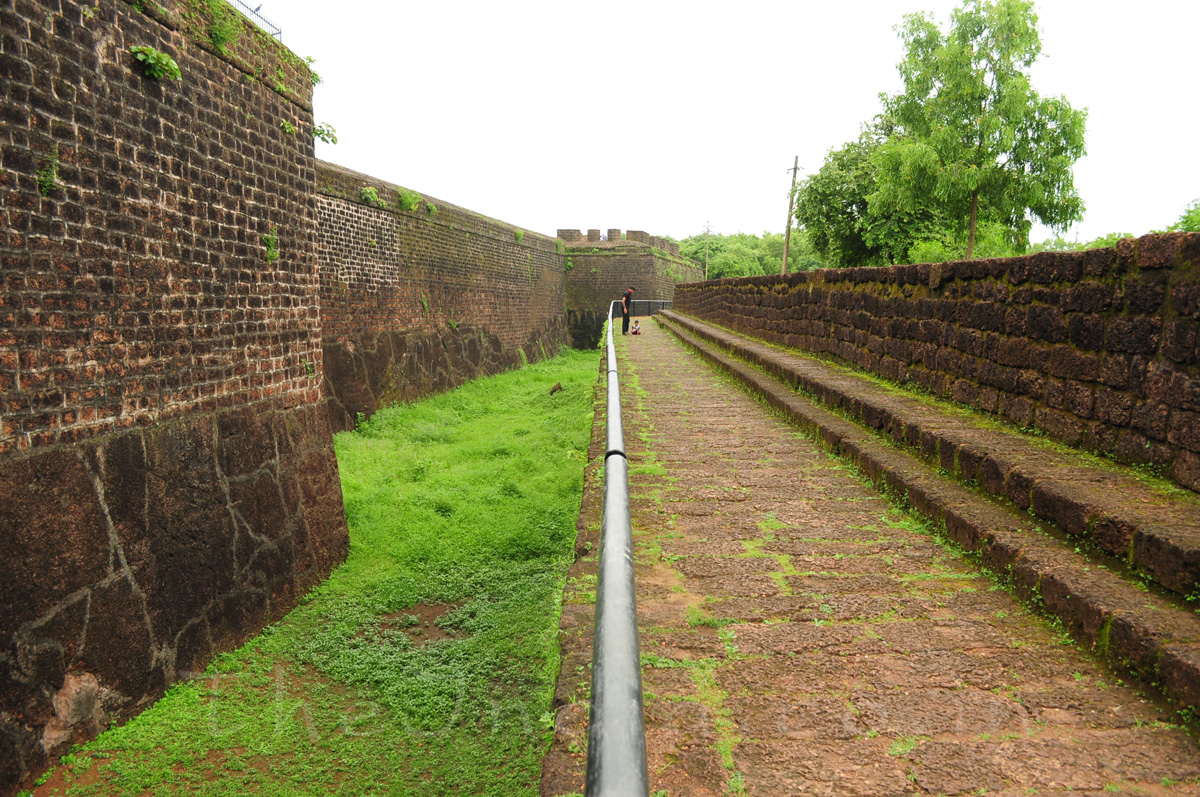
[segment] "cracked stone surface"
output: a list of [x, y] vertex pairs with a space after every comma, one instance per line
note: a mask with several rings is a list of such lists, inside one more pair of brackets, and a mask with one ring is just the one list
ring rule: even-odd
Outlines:
[[129, 431], [68, 448], [44, 451], [0, 465], [0, 538], [7, 548], [0, 564], [0, 755], [6, 781], [18, 782], [49, 758], [152, 703], [172, 682], [200, 673], [215, 653], [233, 648], [294, 606], [296, 599], [346, 557], [348, 540], [332, 438], [323, 404], [288, 409], [245, 407]]
[[[1121, 680], [887, 501], [853, 473], [651, 323], [640, 338], [621, 339], [622, 398], [629, 456], [650, 783], [672, 795], [969, 794], [1085, 793], [1198, 794], [1200, 750], [1165, 706]], [[563, 619], [564, 659], [556, 696], [559, 712], [542, 782], [543, 795], [581, 791], [585, 756], [587, 683], [599, 507], [600, 476], [592, 463], [579, 524], [579, 559], [569, 576]]]

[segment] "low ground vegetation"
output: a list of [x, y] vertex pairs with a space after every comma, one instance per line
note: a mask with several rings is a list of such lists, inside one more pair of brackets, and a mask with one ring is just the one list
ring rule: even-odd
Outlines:
[[537, 794], [541, 762], [552, 731], [551, 697], [559, 663], [557, 631], [566, 568], [571, 560], [590, 428], [596, 353], [571, 351], [552, 360], [486, 379], [423, 402], [386, 409], [335, 441], [351, 538], [350, 558], [293, 612], [236, 651], [219, 656], [201, 677], [173, 687], [160, 702], [132, 721], [71, 752], [39, 785], [38, 795], [254, 794], [258, 795], [471, 794]]

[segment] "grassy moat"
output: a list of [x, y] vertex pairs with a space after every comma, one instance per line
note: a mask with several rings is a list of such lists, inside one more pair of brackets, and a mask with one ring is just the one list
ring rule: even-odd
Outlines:
[[[555, 359], [468, 384], [450, 393], [379, 412], [357, 431], [336, 435], [336, 448], [351, 539], [349, 559], [289, 615], [235, 651], [217, 657], [200, 678], [175, 685], [163, 699], [135, 719], [76, 749], [39, 782], [35, 795], [181, 794], [329, 795], [394, 794], [537, 794], [541, 762], [552, 731], [551, 699], [559, 661], [557, 633], [564, 575], [572, 554], [591, 424], [597, 353], [566, 351]], [[556, 381], [564, 390], [549, 395]]]

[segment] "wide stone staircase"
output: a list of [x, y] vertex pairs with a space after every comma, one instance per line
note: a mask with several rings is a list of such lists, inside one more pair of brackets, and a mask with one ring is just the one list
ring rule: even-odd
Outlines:
[[729, 373], [801, 427], [819, 434], [829, 449], [853, 463], [877, 483], [944, 528], [948, 537], [1012, 584], [1020, 595], [1061, 619], [1072, 633], [1118, 668], [1128, 669], [1155, 685], [1180, 707], [1200, 705], [1200, 615], [1200, 535], [1200, 496], [1100, 458], [984, 418], [979, 414], [796, 351], [785, 350], [670, 311], [657, 316], [659, 323], [710, 362]]

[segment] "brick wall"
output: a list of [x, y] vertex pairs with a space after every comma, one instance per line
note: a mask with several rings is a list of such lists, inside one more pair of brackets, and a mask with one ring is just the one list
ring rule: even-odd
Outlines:
[[757, 277], [679, 286], [674, 309], [779, 344], [825, 354], [893, 380], [911, 382], [934, 393], [998, 415], [1021, 427], [1035, 427], [1063, 442], [1112, 456], [1125, 463], [1155, 465], [1194, 491], [1200, 488], [1200, 234], [1167, 234], [1122, 241], [1116, 247], [1076, 253], [1047, 253], [1017, 258], [891, 267], [812, 271], [780, 277]]
[[[242, 32], [219, 49], [208, 37], [207, 4], [185, 0], [90, 6], [64, 0], [0, 2], [3, 116], [0, 149], [0, 418], [0, 652], [0, 792], [13, 789], [66, 747], [145, 705], [181, 676], [201, 670], [214, 652], [234, 646], [294, 605], [295, 597], [327, 574], [346, 552], [346, 530], [328, 420], [322, 400], [311, 87], [304, 63], [228, 10]], [[144, 78], [128, 48], [150, 45], [178, 61], [181, 81]]]
[[[318, 170], [319, 259], [321, 263], [322, 339], [329, 406], [335, 428], [352, 428], [358, 413], [370, 414], [383, 405], [448, 389], [477, 376], [494, 373], [555, 354], [565, 338], [563, 258], [555, 239], [517, 228], [458, 207], [334, 165], [321, 163]], [[363, 188], [375, 189], [376, 204], [363, 197]]]
[[630, 285], [636, 287], [635, 298], [645, 300], [673, 300], [677, 283], [703, 280], [703, 267], [678, 255], [678, 244], [638, 231], [628, 231], [624, 240], [620, 239], [620, 230], [609, 230], [609, 241], [584, 241], [577, 230], [558, 230], [559, 238], [573, 242], [566, 247], [566, 254], [570, 266], [566, 276], [566, 301], [568, 309], [568, 329], [572, 345], [581, 348], [591, 348], [597, 345], [611, 302], [618, 299]]

